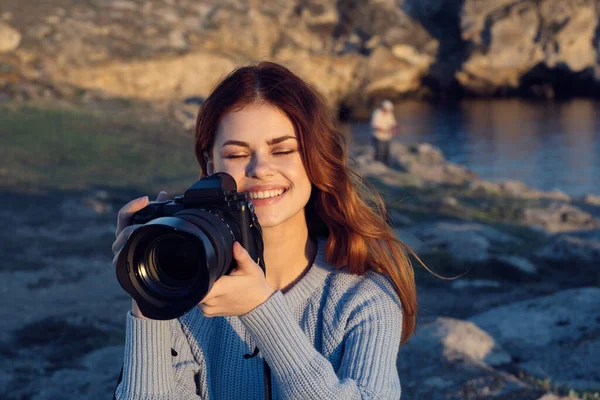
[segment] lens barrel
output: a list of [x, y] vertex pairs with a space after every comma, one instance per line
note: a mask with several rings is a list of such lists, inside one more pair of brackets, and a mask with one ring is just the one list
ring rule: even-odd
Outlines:
[[229, 272], [234, 266], [232, 250], [238, 228], [235, 223], [229, 223], [223, 214], [213, 209], [185, 209], [170, 216], [157, 218], [136, 229], [121, 252], [117, 261], [117, 278], [122, 287], [135, 299], [143, 315], [151, 319], [164, 320], [176, 318], [186, 313], [198, 304], [210, 290], [217, 279]]

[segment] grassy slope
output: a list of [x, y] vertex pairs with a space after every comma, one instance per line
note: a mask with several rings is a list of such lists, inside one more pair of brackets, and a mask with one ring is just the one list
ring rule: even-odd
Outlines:
[[104, 111], [92, 111], [84, 109], [51, 109], [26, 106], [2, 106], [0, 110], [0, 190], [19, 192], [40, 192], [62, 190], [83, 190], [93, 187], [109, 187], [120, 188], [135, 187], [153, 191], [164, 188], [186, 189], [198, 176], [197, 164], [194, 156], [192, 135], [184, 135], [176, 125], [161, 121], [141, 121], [134, 110]]

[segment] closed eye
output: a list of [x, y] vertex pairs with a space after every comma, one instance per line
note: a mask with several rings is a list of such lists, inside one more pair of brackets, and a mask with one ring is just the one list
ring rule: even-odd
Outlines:
[[[238, 159], [247, 158], [251, 156], [247, 154], [232, 154], [228, 155], [222, 156], [222, 158], [227, 159]], [[284, 156], [292, 154], [296, 152], [298, 150], [292, 149], [291, 150], [277, 151], [272, 153], [272, 155], [277, 156]]]
[[284, 155], [288, 155], [293, 153], [297, 150], [288, 150], [286, 151], [282, 151], [274, 152], [273, 154], [277, 156]]
[[228, 159], [236, 159], [248, 157], [248, 155], [244, 154], [240, 154], [238, 155], [231, 155], [223, 156], [223, 158]]

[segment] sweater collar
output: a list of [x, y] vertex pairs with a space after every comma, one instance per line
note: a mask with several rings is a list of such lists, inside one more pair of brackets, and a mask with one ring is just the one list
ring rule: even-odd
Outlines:
[[317, 241], [317, 253], [314, 261], [305, 275], [297, 282], [285, 292], [284, 296], [289, 306], [294, 309], [296, 308], [304, 302], [318, 289], [323, 288], [328, 275], [336, 269], [329, 265], [326, 259], [325, 252], [325, 239], [321, 239]]

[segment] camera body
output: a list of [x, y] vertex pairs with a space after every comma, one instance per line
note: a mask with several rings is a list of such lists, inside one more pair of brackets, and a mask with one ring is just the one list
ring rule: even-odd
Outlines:
[[[132, 217], [132, 224], [145, 224], [157, 218], [172, 216], [185, 209], [204, 209], [213, 210], [230, 217], [238, 228], [239, 236], [235, 238], [249, 253], [252, 258], [258, 263], [262, 260], [262, 232], [254, 211], [254, 207], [246, 194], [238, 192], [235, 181], [228, 173], [216, 173], [199, 180], [186, 190], [183, 196], [177, 196], [172, 200], [160, 202], [151, 202], [143, 209], [135, 213]], [[258, 239], [261, 243], [253, 243]], [[236, 236], [232, 229], [232, 235]]]
[[264, 270], [262, 231], [254, 211], [254, 207], [247, 194], [238, 192], [234, 178], [225, 173], [217, 173], [199, 180], [186, 190], [183, 196], [178, 196], [171, 200], [159, 202], [151, 202], [132, 216], [132, 223], [144, 225], [134, 231], [123, 248], [117, 261], [117, 278], [122, 287], [136, 300], [141, 311], [146, 317], [163, 320], [179, 317], [197, 305], [210, 290], [215, 281], [222, 276], [230, 273], [236, 266], [232, 253], [234, 241], [238, 241], [248, 252], [254, 261]]

